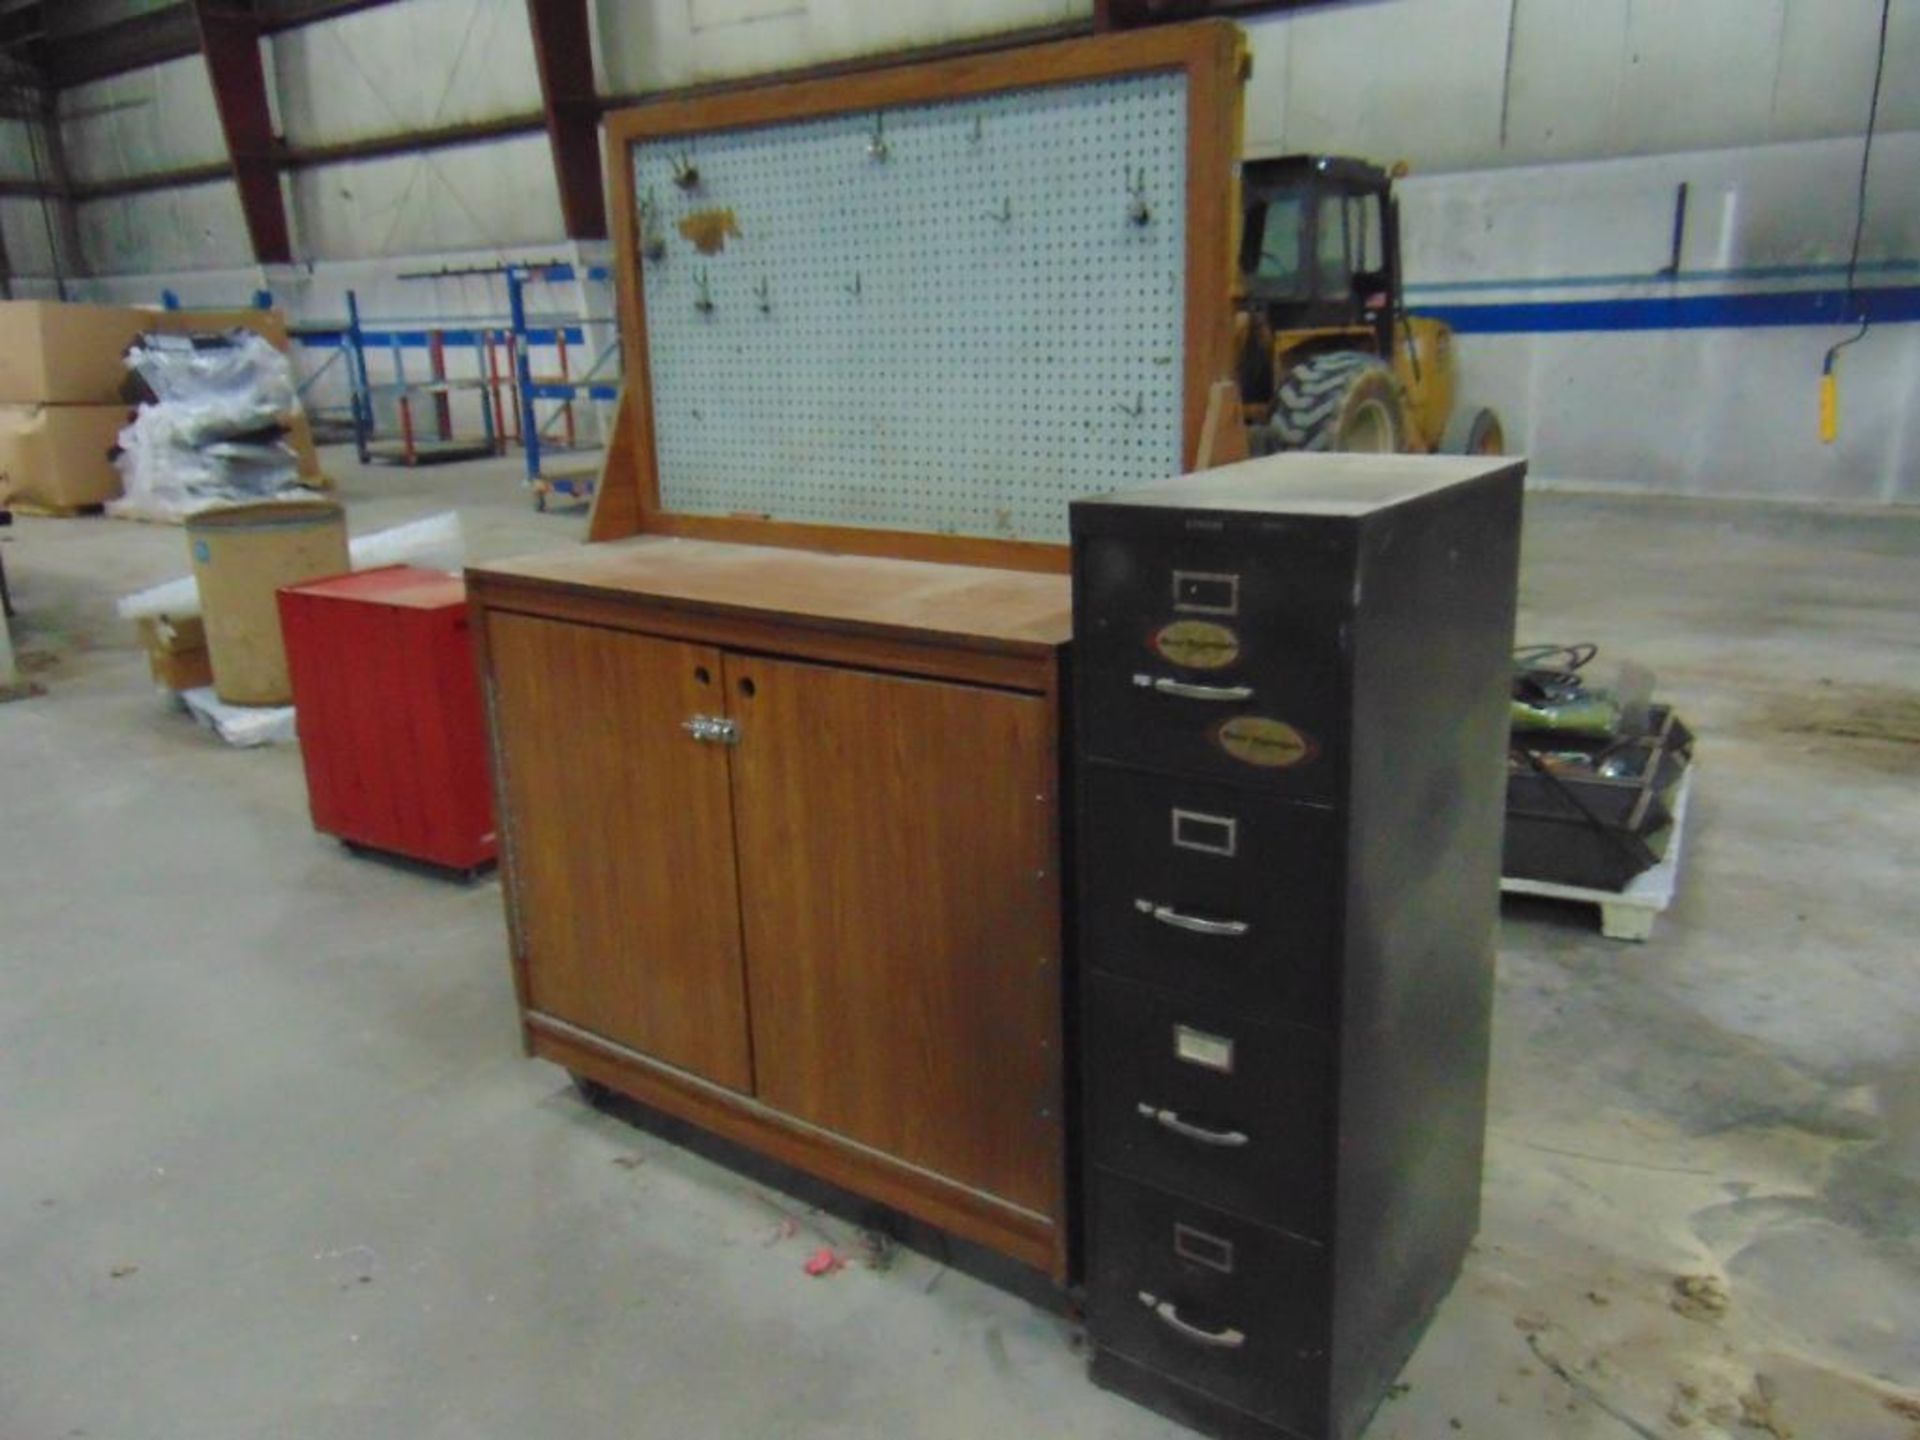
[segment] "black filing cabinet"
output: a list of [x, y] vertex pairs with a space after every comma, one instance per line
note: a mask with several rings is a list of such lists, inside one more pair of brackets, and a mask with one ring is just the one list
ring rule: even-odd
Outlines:
[[1455, 1275], [1477, 1225], [1523, 463], [1504, 459], [1295, 454], [1270, 457], [1073, 504], [1077, 940], [1087, 1306], [1096, 1381], [1201, 1429], [1222, 1436], [1348, 1440], [1363, 1429]]

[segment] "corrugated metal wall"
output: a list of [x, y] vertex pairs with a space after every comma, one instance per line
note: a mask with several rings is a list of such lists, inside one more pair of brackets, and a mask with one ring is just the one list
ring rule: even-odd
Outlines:
[[[1253, 155], [1307, 149], [1407, 160], [1418, 173], [1752, 146], [1859, 134], [1873, 61], [1877, 0], [1373, 0], [1259, 18], [1248, 25], [1257, 63], [1248, 96], [1247, 150]], [[278, 34], [263, 42], [280, 127], [291, 145], [305, 147], [538, 112], [539, 94], [523, 0], [406, 0]], [[600, 0], [595, 8], [603, 91], [633, 93], [1083, 16], [1089, 0], [986, 0], [959, 8], [938, 0], [899, 0], [882, 8], [857, 0]], [[562, 233], [546, 149], [535, 136], [304, 172], [289, 187], [301, 258], [320, 260], [528, 243]], [[203, 64], [193, 57], [73, 89], [60, 96], [60, 125], [73, 180], [81, 185], [220, 160], [224, 154]], [[246, 265], [230, 195], [210, 184], [163, 204], [136, 198], [90, 202], [87, 265], [98, 274], [170, 269], [184, 247], [196, 269]], [[1895, 0], [1882, 130], [1920, 130], [1920, 0]], [[22, 125], [0, 126], [0, 173], [27, 178]], [[150, 254], [118, 244], [156, 224], [163, 244]], [[15, 273], [37, 273], [16, 256]]]
[[880, 4], [870, 0], [667, 0], [646, 4], [595, 0], [596, 46], [603, 93], [624, 95], [813, 64], [868, 53], [929, 45], [1085, 18], [1091, 14], [1091, 0], [893, 0]]
[[79, 184], [118, 180], [227, 158], [204, 64], [196, 55], [66, 90], [58, 95], [57, 110], [71, 179]]
[[[1861, 133], [1874, 63], [1880, 0], [1385, 0], [1260, 19], [1251, 23], [1257, 70], [1249, 95], [1247, 149], [1256, 154], [1308, 149], [1408, 160], [1422, 172], [1750, 146]], [[1888, 131], [1920, 128], [1920, 0], [1894, 0], [1881, 128]]]
[[[1851, 235], [1852, 189], [1874, 58], [1880, 0], [1367, 0], [1260, 17], [1249, 24], [1256, 71], [1248, 95], [1248, 153], [1318, 150], [1411, 162], [1405, 205], [1413, 299], [1457, 317], [1470, 381], [1509, 413], [1545, 473], [1623, 484], [1747, 492], [1777, 488], [1751, 478], [1784, 453], [1805, 463], [1804, 494], [1920, 499], [1920, 421], [1908, 415], [1920, 348], [1912, 323], [1889, 324], [1846, 359], [1847, 441], [1840, 449], [1809, 447], [1812, 375], [1835, 327], [1766, 317], [1769, 294], [1834, 290]], [[463, 258], [566, 254], [548, 145], [538, 133], [451, 149], [304, 169], [285, 178], [302, 274], [264, 276], [252, 266], [233, 185], [222, 182], [81, 204], [76, 227], [95, 292], [151, 300], [166, 285], [197, 303], [238, 302], [265, 283], [318, 320], [337, 319], [338, 274], [384, 295], [379, 277]], [[315, 146], [539, 110], [524, 0], [403, 0], [263, 41], [280, 126], [293, 146]], [[1091, 0], [892, 0], [595, 0], [601, 92], [634, 93], [1086, 16]], [[223, 153], [203, 67], [193, 58], [67, 92], [59, 123], [74, 180], [83, 183], [218, 160]], [[1920, 0], [1894, 0], [1864, 278], [1913, 293], [1920, 244]], [[16, 276], [51, 274], [48, 228], [35, 200], [0, 199], [0, 233]], [[1711, 304], [1683, 325], [1618, 307], [1605, 314], [1639, 329], [1579, 330], [1580, 303], [1651, 297]], [[1681, 180], [1691, 189], [1683, 284], [1656, 275], [1670, 257], [1674, 192]], [[31, 178], [26, 125], [0, 124], [0, 177]], [[1676, 393], [1692, 396], [1685, 444], [1664, 421]]]

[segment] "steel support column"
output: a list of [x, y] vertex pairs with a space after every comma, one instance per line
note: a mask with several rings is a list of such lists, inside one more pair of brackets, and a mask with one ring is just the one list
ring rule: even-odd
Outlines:
[[291, 263], [293, 257], [288, 219], [280, 182], [280, 164], [260, 50], [261, 18], [248, 6], [235, 0], [192, 0], [206, 66], [255, 258], [261, 264]]
[[599, 123], [600, 105], [596, 95], [587, 0], [526, 0], [563, 219], [569, 239], [604, 239], [608, 232], [600, 162]]

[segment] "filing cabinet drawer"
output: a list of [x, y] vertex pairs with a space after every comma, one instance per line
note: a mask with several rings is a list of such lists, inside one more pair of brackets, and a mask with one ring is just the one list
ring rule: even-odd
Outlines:
[[1332, 998], [1331, 968], [1343, 885], [1340, 816], [1329, 810], [1215, 784], [1089, 764], [1083, 771], [1080, 907], [1082, 952], [1094, 967], [1191, 995], [1232, 1003], [1243, 1016], [1327, 1027]]
[[1083, 979], [1087, 1018], [1082, 1040], [1097, 1066], [1086, 1088], [1093, 1163], [1309, 1238], [1325, 1237], [1330, 1040], [1318, 1032], [1290, 1026], [1258, 1026], [1231, 1008], [1177, 997], [1094, 972]]
[[1099, 1345], [1275, 1424], [1306, 1434], [1321, 1433], [1326, 1409], [1327, 1281], [1325, 1253], [1316, 1246], [1110, 1173], [1095, 1172], [1089, 1192], [1089, 1306], [1100, 1318]]
[[1350, 561], [1338, 550], [1303, 536], [1284, 550], [1286, 564], [1248, 545], [1209, 539], [1147, 542], [1089, 537], [1078, 556], [1076, 650], [1086, 755], [1201, 775], [1301, 796], [1332, 797], [1344, 785], [1347, 623], [1345, 609]]

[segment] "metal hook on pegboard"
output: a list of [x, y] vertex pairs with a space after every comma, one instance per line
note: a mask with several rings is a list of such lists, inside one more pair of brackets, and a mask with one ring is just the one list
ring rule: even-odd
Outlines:
[[1152, 213], [1146, 197], [1146, 168], [1142, 166], [1128, 171], [1129, 190], [1132, 197], [1128, 212], [1130, 220], [1136, 225], [1143, 226], [1150, 222]]
[[701, 180], [699, 169], [693, 160], [690, 152], [682, 152], [672, 158], [674, 184], [682, 190], [690, 192], [699, 187]]
[[642, 256], [649, 262], [657, 263], [663, 260], [667, 253], [666, 241], [659, 224], [659, 208], [655, 190], [650, 187], [644, 198], [636, 207], [640, 224]]
[[696, 295], [693, 307], [702, 314], [711, 314], [716, 307], [711, 296], [708, 273], [704, 267], [698, 273], [696, 279]]
[[763, 277], [757, 283], [754, 290], [758, 309], [761, 314], [766, 315], [771, 313], [771, 306], [768, 280]]
[[870, 159], [880, 163], [887, 160], [890, 154], [890, 148], [885, 138], [884, 129], [884, 112], [875, 112], [873, 125], [867, 147], [867, 153]]

